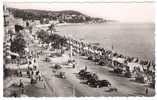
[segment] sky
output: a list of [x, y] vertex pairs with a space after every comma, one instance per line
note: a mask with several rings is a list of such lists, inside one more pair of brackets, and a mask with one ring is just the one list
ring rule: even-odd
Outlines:
[[11, 7], [23, 9], [31, 9], [48, 10], [54, 11], [67, 10], [73, 10], [80, 11], [80, 12], [90, 16], [103, 18], [107, 19], [116, 20], [122, 22], [154, 22], [155, 14], [155, 7], [153, 2], [141, 3], [13, 3], [9, 2], [11, 3], [6, 3], [7, 7]]

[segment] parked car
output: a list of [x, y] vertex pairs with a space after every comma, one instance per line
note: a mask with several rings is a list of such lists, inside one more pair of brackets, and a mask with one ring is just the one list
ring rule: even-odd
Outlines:
[[99, 80], [95, 83], [97, 83], [97, 87], [100, 87], [98, 88], [102, 87], [106, 87], [111, 86], [111, 83], [107, 80]]
[[51, 61], [49, 57], [46, 57], [45, 60], [46, 62], [50, 62]]
[[55, 64], [54, 66], [54, 70], [55, 68], [57, 70], [62, 68], [62, 66], [58, 64]]
[[98, 88], [111, 86], [111, 83], [107, 80], [101, 80], [91, 79], [87, 81], [88, 83], [87, 84], [93, 87], [94, 87]]
[[123, 73], [123, 69], [119, 68], [115, 68], [114, 71], [114, 73], [121, 74]]

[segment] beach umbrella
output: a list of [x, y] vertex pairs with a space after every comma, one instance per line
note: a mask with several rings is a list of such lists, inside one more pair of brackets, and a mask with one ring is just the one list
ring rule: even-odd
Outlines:
[[131, 71], [133, 71], [135, 67], [140, 69], [141, 72], [143, 72], [143, 68], [142, 65], [141, 65], [137, 63], [130, 63], [126, 64], [128, 65]]
[[25, 51], [28, 52], [29, 52], [29, 48], [25, 48]]
[[6, 56], [7, 59], [11, 59], [11, 56], [9, 55]]

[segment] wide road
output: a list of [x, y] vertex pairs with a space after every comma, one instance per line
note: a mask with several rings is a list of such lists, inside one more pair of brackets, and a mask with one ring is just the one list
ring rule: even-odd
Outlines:
[[[53, 88], [53, 89], [56, 94], [55, 96], [65, 96], [63, 97], [72, 96], [76, 96], [80, 97], [85, 96], [144, 96], [145, 94], [145, 89], [144, 84], [138, 83], [131, 81], [127, 78], [120, 76], [110, 72], [111, 69], [106, 66], [101, 66], [97, 65], [93, 62], [86, 59], [88, 58], [80, 56], [75, 56], [74, 59], [75, 59], [77, 63], [77, 67], [74, 69], [70, 67], [72, 66], [65, 65], [62, 63], [65, 63], [65, 60], [68, 60], [68, 56], [66, 55], [62, 57], [58, 57], [54, 58], [51, 59], [51, 62], [45, 62], [44, 60], [47, 54], [42, 54], [44, 55], [40, 56], [39, 63], [39, 67], [49, 87], [49, 88]], [[100, 79], [105, 79], [109, 80], [114, 87], [118, 88], [118, 92], [107, 92], [105, 91], [109, 88], [92, 88], [85, 84], [83, 84], [83, 81], [78, 78], [77, 79], [77, 74], [81, 68], [82, 70], [86, 64], [87, 67], [88, 65], [88, 71], [94, 72], [98, 75]], [[62, 64], [63, 68], [60, 70], [58, 71], [61, 71], [65, 72], [66, 78], [67, 79], [62, 79], [55, 76], [57, 74], [53, 72], [53, 70], [52, 66], [54, 63], [58, 63]], [[151, 97], [155, 93], [153, 89], [149, 89], [150, 93], [149, 94]]]

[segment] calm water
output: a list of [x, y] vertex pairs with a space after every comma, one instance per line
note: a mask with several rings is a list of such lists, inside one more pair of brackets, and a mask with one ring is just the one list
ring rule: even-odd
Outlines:
[[56, 33], [64, 35], [66, 34], [70, 35], [75, 38], [80, 39], [84, 39], [90, 42], [95, 43], [100, 43], [101, 46], [107, 49], [111, 49], [112, 45], [113, 45], [115, 51], [119, 53], [123, 54], [127, 56], [138, 57], [145, 59], [155, 60], [155, 38], [154, 40], [155, 33], [155, 25], [152, 23], [110, 23], [108, 24], [90, 24], [78, 25], [60, 26], [56, 27], [56, 28], [58, 32]]

